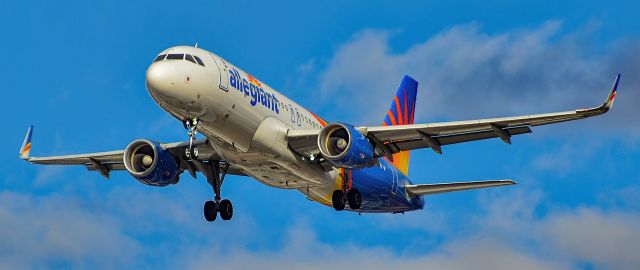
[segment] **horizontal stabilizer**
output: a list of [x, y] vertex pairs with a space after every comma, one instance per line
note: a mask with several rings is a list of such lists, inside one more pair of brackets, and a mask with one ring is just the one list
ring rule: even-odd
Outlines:
[[427, 195], [450, 192], [467, 190], [472, 189], [476, 189], [483, 188], [517, 184], [511, 180], [488, 180], [486, 181], [460, 182], [452, 183], [423, 184], [407, 185], [406, 184], [405, 189], [410, 193], [416, 195]]

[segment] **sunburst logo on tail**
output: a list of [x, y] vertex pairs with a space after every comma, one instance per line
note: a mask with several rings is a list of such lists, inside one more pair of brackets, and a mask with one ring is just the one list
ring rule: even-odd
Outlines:
[[[382, 124], [383, 126], [404, 125], [414, 124], [415, 108], [418, 82], [410, 77], [405, 75], [389, 108]], [[408, 170], [410, 155], [410, 151], [401, 151], [393, 155], [393, 160], [392, 164], [404, 174], [408, 175]]]

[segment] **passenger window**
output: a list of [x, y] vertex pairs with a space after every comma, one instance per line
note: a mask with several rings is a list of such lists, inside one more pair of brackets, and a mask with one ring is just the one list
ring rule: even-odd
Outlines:
[[193, 57], [192, 55], [186, 54], [185, 57], [185, 59], [195, 64], [196, 62]]
[[199, 57], [194, 55], [194, 57], [198, 64], [202, 66], [205, 66], [203, 62]]
[[155, 62], [159, 61], [164, 60], [164, 59], [166, 56], [166, 54], [161, 54], [163, 55], [158, 55], [153, 62]]
[[166, 58], [168, 60], [180, 60], [184, 59], [184, 54], [168, 54]]

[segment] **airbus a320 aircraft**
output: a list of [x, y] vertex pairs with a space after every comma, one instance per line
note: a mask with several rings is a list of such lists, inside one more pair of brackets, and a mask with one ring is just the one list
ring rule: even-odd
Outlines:
[[[617, 91], [620, 75], [616, 78], [610, 93], [602, 105], [594, 108], [524, 116], [423, 124], [413, 124], [418, 83], [408, 76], [404, 77], [380, 126], [357, 126], [340, 122], [328, 123], [318, 116], [215, 54], [197, 47], [179, 46], [163, 50], [148, 68], [146, 75], [146, 83], [149, 93], [157, 104], [185, 125], [189, 141], [165, 143], [144, 139], [134, 140], [123, 150], [83, 154], [45, 157], [30, 157], [33, 127], [29, 128], [19, 154], [22, 159], [32, 163], [50, 165], [81, 165], [108, 178], [111, 171], [125, 170], [142, 184], [160, 187], [178, 183], [181, 174], [186, 170], [193, 178], [200, 171], [212, 187], [215, 198], [204, 203], [204, 215], [207, 221], [214, 221], [218, 215], [224, 220], [232, 219], [233, 212], [232, 202], [222, 198], [221, 188], [227, 174], [249, 176], [271, 187], [297, 190], [312, 200], [334, 208], [359, 212], [400, 213], [424, 208], [423, 195], [515, 184], [512, 180], [499, 180], [428, 184], [413, 184], [407, 176], [410, 150], [428, 147], [440, 155], [444, 145], [494, 138], [510, 143], [511, 136], [532, 132], [530, 127], [580, 119], [603, 114], [611, 108]], [[196, 139], [196, 133], [202, 133], [206, 138]]]

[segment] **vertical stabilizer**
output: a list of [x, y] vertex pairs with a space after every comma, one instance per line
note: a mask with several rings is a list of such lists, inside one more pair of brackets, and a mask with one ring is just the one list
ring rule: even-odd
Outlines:
[[[418, 82], [407, 75], [405, 75], [400, 85], [388, 111], [387, 112], [382, 125], [388, 126], [399, 125], [406, 125], [414, 123], [414, 116]], [[403, 151], [393, 155], [393, 165], [406, 175], [408, 175], [408, 168], [410, 155], [410, 151]]]

